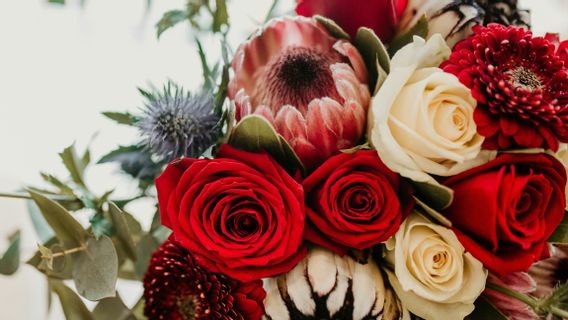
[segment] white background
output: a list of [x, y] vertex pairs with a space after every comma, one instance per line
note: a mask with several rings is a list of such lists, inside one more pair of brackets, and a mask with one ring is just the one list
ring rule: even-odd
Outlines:
[[[100, 115], [102, 111], [137, 111], [143, 101], [135, 88], [152, 83], [160, 85], [169, 78], [191, 89], [197, 88], [201, 80], [201, 68], [186, 24], [167, 31], [160, 40], [156, 39], [154, 25], [164, 11], [183, 7], [184, 0], [154, 0], [150, 12], [146, 11], [145, 0], [87, 0], [85, 8], [72, 1], [65, 7], [50, 5], [43, 0], [0, 0], [0, 192], [12, 192], [23, 186], [40, 184], [39, 170], [64, 176], [65, 171], [56, 153], [75, 141], [81, 151], [95, 132], [99, 133], [92, 144], [93, 159], [97, 159], [103, 154], [118, 145], [131, 143], [137, 137], [132, 129], [114, 124]], [[55, 303], [51, 315], [47, 314], [46, 287], [43, 277], [29, 266], [23, 266], [14, 277], [0, 276], [0, 319], [63, 319], [59, 306]], [[35, 249], [37, 240], [29, 221], [24, 203], [20, 200], [0, 199], [0, 253], [6, 248], [6, 235], [20, 227], [23, 238], [23, 260], [28, 258]], [[547, 31], [560, 32], [565, 39], [568, 35], [566, 16], [568, 9], [568, 0], [518, 0], [526, 7], [531, 8], [535, 33], [540, 35]], [[230, 8], [232, 23], [239, 28], [231, 34], [233, 42], [243, 39], [258, 22], [262, 21], [271, 1], [267, 0], [232, 0]], [[115, 188], [118, 195], [132, 193], [135, 185], [117, 174], [114, 165], [103, 165], [88, 173], [87, 181], [98, 193]], [[120, 283], [119, 290], [127, 303], [133, 303], [142, 291], [136, 284]], [[153, 207], [151, 203], [139, 203], [135, 212], [147, 222]], [[290, 4], [283, 10], [292, 9], [292, 0], [285, 0], [283, 4]], [[211, 38], [206, 44], [215, 44]], [[210, 51], [213, 57], [219, 53]]]

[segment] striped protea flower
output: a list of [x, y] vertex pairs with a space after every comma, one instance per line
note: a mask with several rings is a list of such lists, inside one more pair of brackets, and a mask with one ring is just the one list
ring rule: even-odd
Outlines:
[[530, 15], [528, 10], [520, 10], [517, 5], [517, 0], [409, 0], [409, 3], [398, 29], [405, 30], [411, 27], [425, 14], [429, 19], [429, 36], [438, 33], [442, 34], [450, 47], [454, 46], [458, 42], [472, 33], [472, 27], [476, 25], [487, 25], [490, 23], [497, 23], [508, 26], [510, 25], [524, 27], [530, 29]]
[[142, 94], [148, 99], [142, 115], [137, 123], [142, 139], [142, 144], [146, 147], [155, 155], [166, 162], [181, 157], [198, 157], [211, 146], [216, 143], [219, 135], [219, 116], [213, 112], [214, 99], [211, 94], [204, 93], [193, 96], [185, 92], [183, 88], [169, 81], [161, 92], [148, 92], [141, 90]]
[[388, 283], [384, 282], [383, 276], [378, 266], [370, 257], [357, 259], [347, 256], [342, 257], [322, 248], [312, 248], [307, 257], [303, 260], [291, 271], [283, 275], [265, 280], [265, 288], [267, 295], [264, 301], [267, 320], [318, 320], [322, 319], [339, 320], [353, 319], [358, 320], [384, 319], [386, 320], [411, 319], [409, 312], [404, 309]]
[[235, 102], [237, 122], [248, 115], [255, 114], [265, 117], [291, 146], [308, 169], [313, 168], [341, 149], [353, 147], [360, 143], [365, 132], [366, 114], [370, 99], [370, 94], [367, 84], [367, 73], [362, 57], [354, 46], [346, 40], [340, 40], [330, 35], [327, 30], [314, 20], [303, 17], [285, 17], [270, 21], [237, 50], [232, 65], [235, 75], [231, 80], [229, 87], [229, 97]]
[[232, 279], [222, 274], [209, 272], [197, 263], [190, 253], [170, 237], [152, 256], [147, 272], [144, 278], [144, 298], [146, 303], [144, 311], [149, 320], [192, 320], [197, 319], [220, 320], [259, 320], [263, 313], [262, 302], [265, 296], [261, 281], [243, 283]]

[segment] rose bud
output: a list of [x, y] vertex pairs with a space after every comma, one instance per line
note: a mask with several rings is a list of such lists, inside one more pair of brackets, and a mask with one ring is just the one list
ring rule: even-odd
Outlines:
[[365, 129], [366, 113], [370, 99], [370, 95], [367, 84], [367, 72], [361, 56], [354, 46], [347, 41], [334, 38], [314, 20], [302, 17], [286, 17], [270, 21], [237, 50], [232, 64], [235, 74], [229, 85], [229, 98], [235, 102], [237, 122], [247, 115], [255, 114], [265, 117], [290, 145], [308, 169], [313, 168], [335, 153], [342, 149], [353, 147], [360, 143]]
[[469, 1], [459, 0], [410, 0], [406, 10], [403, 15], [399, 27], [400, 32], [407, 30], [416, 24], [418, 20], [425, 14], [429, 20], [428, 25], [429, 37], [434, 34], [439, 33], [444, 37], [450, 47], [453, 47], [459, 41], [464, 39], [473, 32], [471, 29], [474, 25], [486, 25], [490, 23], [498, 23], [504, 25], [512, 25], [524, 27], [530, 30], [530, 14], [528, 10], [520, 10], [517, 6], [517, 0], [473, 0]]
[[383, 42], [390, 41], [395, 31], [400, 18], [407, 5], [407, 0], [356, 0], [352, 1], [338, 0], [297, 0], [296, 12], [300, 15], [310, 17], [316, 15], [321, 15], [333, 20], [354, 38], [357, 32], [360, 27], [366, 27], [372, 29]]

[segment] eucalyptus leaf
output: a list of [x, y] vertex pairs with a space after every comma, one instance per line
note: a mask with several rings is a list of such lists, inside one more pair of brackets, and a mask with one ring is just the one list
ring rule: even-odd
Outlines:
[[137, 253], [136, 251], [137, 260], [135, 263], [135, 272], [139, 279], [142, 279], [147, 269], [152, 253], [159, 247], [160, 243], [150, 234], [145, 234], [140, 240], [137, 245]]
[[82, 161], [78, 156], [75, 148], [73, 144], [62, 151], [59, 155], [70, 174], [73, 181], [81, 186], [85, 186], [83, 178], [83, 175], [85, 167]]
[[48, 224], [37, 206], [34, 201], [26, 201], [26, 204], [31, 221], [35, 231], [38, 237], [42, 243], [47, 241], [54, 236], [54, 232]]
[[473, 312], [464, 319], [469, 320], [508, 320], [508, 318], [495, 307], [492, 303], [488, 301], [486, 297], [480, 296], [475, 302], [475, 308]]
[[120, 124], [128, 125], [132, 126], [133, 125], [137, 122], [137, 118], [133, 115], [127, 112], [103, 112], [102, 114], [106, 117]]
[[413, 41], [413, 37], [416, 36], [426, 39], [428, 32], [428, 20], [426, 16], [427, 15], [423, 15], [413, 27], [406, 32], [402, 34], [396, 36], [389, 44], [388, 52], [392, 56], [399, 50], [405, 46]]
[[109, 297], [115, 296], [115, 290], [118, 273], [118, 259], [117, 254], [111, 239], [107, 236], [103, 236], [98, 239], [94, 238], [89, 238], [86, 244], [85, 250], [77, 254], [73, 273], [73, 277], [75, 285], [79, 294], [89, 300], [94, 301]]
[[245, 117], [233, 128], [231, 136], [229, 138], [229, 144], [239, 149], [251, 152], [257, 152], [263, 150], [267, 152], [284, 167], [287, 171], [292, 172], [300, 166], [299, 159], [291, 148], [282, 137], [278, 135], [270, 123], [263, 117], [256, 115], [250, 115]]
[[43, 216], [54, 232], [57, 238], [63, 243], [67, 245], [82, 246], [88, 234], [79, 223], [71, 215], [66, 209], [56, 202], [40, 194], [30, 190], [27, 190], [35, 203], [39, 208]]
[[20, 231], [17, 231], [8, 238], [10, 242], [8, 248], [0, 259], [0, 274], [7, 275], [11, 275], [15, 273], [18, 269], [20, 262], [20, 241], [21, 243]]
[[416, 196], [423, 202], [435, 210], [441, 210], [446, 208], [450, 205], [453, 200], [453, 190], [445, 186], [439, 184], [435, 184], [426, 182], [421, 182], [411, 181], [416, 191]]
[[156, 25], [157, 34], [158, 39], [163, 33], [165, 31], [176, 25], [181, 22], [189, 18], [188, 12], [184, 10], [172, 10], [163, 14], [162, 18], [159, 21]]
[[93, 311], [93, 316], [95, 320], [136, 320], [136, 318], [132, 312], [124, 303], [120, 296], [117, 293], [117, 296], [103, 299], [97, 304]]
[[95, 320], [91, 314], [83, 302], [77, 294], [72, 290], [65, 285], [62, 281], [53, 279], [49, 279], [49, 285], [53, 291], [57, 294], [60, 300], [61, 304], [66, 320]]
[[568, 243], [568, 215], [566, 211], [563, 219], [559, 226], [556, 229], [553, 234], [549, 237], [548, 242], [553, 243], [561, 244], [565, 244]]
[[114, 230], [117, 237], [120, 241], [124, 248], [127, 255], [131, 260], [136, 261], [136, 247], [130, 231], [128, 225], [124, 212], [113, 203], [111, 201], [109, 204], [109, 212]]
[[339, 39], [343, 39], [350, 40], [350, 35], [346, 32], [332, 20], [328, 18], [319, 15], [315, 15], [314, 17], [316, 21], [324, 27], [329, 33], [332, 36]]
[[388, 74], [390, 71], [390, 59], [385, 47], [374, 31], [365, 27], [363, 27], [358, 30], [354, 43], [364, 60], [369, 76], [369, 88], [376, 88], [380, 72], [379, 69], [381, 69]]

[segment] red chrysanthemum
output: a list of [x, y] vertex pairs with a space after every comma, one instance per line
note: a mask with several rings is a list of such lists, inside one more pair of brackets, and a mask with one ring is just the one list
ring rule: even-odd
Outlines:
[[542, 37], [533, 37], [531, 32], [521, 28], [491, 24], [486, 27], [478, 26], [473, 28], [474, 34], [455, 46], [449, 59], [441, 66], [445, 71], [456, 75], [462, 83], [469, 87], [478, 103], [474, 116], [478, 132], [486, 138], [483, 146], [488, 149], [506, 149], [519, 147], [532, 148], [542, 147], [557, 150], [559, 142], [568, 142], [568, 70], [563, 61], [557, 54], [554, 44]]
[[263, 301], [266, 294], [262, 287], [262, 280], [244, 283], [234, 280], [223, 274], [209, 272], [201, 266], [197, 265], [191, 254], [171, 238], [170, 238], [153, 254], [144, 281], [145, 315], [150, 319], [173, 320], [213, 319], [226, 320], [259, 320], [264, 313]]

